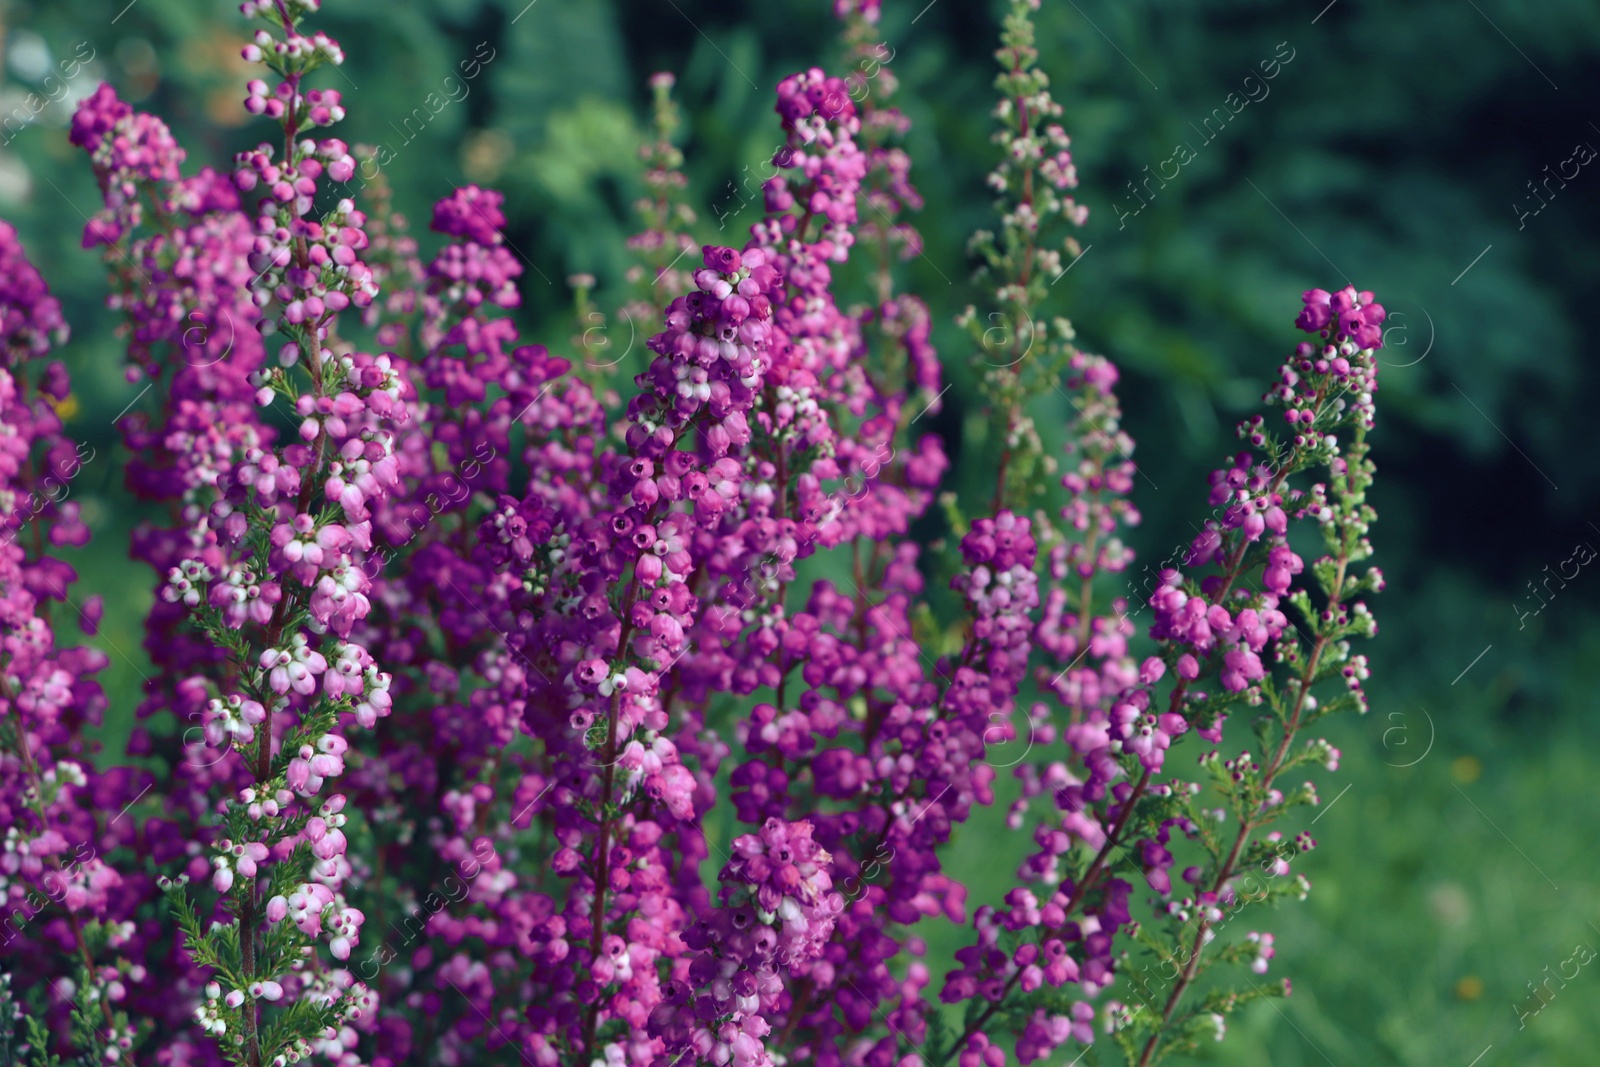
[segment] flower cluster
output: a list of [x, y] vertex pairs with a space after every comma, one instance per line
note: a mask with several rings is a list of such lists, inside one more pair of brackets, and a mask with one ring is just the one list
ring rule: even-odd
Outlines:
[[109, 661], [92, 647], [58, 645], [53, 614], [72, 610], [85, 633], [94, 633], [102, 610], [98, 597], [80, 607], [72, 592], [77, 573], [45, 548], [80, 547], [90, 539], [76, 503], [65, 500], [83, 461], [64, 429], [60, 411], [70, 395], [71, 379], [61, 362], [45, 362], [52, 348], [68, 337], [59, 303], [25, 254], [13, 226], [0, 221], [0, 506], [8, 534], [0, 544], [0, 827], [0, 941], [7, 964], [53, 992], [46, 1007], [57, 1025], [79, 1008], [68, 991], [82, 983], [84, 1004], [95, 1003], [86, 1035], [93, 1049], [112, 1060], [133, 1043], [127, 1012], [141, 1006], [128, 992], [145, 980], [148, 940], [139, 933], [133, 915], [149, 879], [107, 863], [114, 850], [131, 843], [133, 826], [113, 816], [149, 787], [147, 776], [124, 767], [100, 771], [90, 731], [102, 723], [108, 702], [95, 676]]
[[675, 982], [651, 1017], [652, 1031], [662, 1037], [667, 1055], [689, 1055], [742, 1067], [769, 1067], [774, 1062], [762, 1041], [773, 1029], [768, 1015], [779, 1011], [785, 989], [784, 977], [820, 957], [844, 902], [829, 878], [832, 857], [813, 840], [809, 822], [787, 823], [769, 817], [758, 834], [745, 834], [733, 842], [734, 859], [721, 873], [720, 907], [683, 934], [685, 945], [693, 951], [686, 982]]

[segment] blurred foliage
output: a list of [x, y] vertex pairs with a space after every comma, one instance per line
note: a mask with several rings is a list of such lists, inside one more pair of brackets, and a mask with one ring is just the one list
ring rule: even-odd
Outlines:
[[[1300, 290], [1355, 282], [1391, 309], [1378, 434], [1377, 544], [1390, 587], [1378, 604], [1371, 717], [1335, 728], [1345, 763], [1325, 784], [1310, 904], [1270, 917], [1281, 933], [1274, 972], [1294, 976], [1295, 996], [1253, 1006], [1214, 1059], [1238, 1063], [1468, 1064], [1564, 1065], [1593, 1063], [1600, 1032], [1589, 968], [1520, 1031], [1529, 991], [1582, 942], [1600, 947], [1600, 903], [1586, 783], [1600, 773], [1594, 711], [1600, 644], [1590, 572], [1519, 628], [1515, 605], [1583, 539], [1600, 545], [1588, 406], [1600, 393], [1596, 338], [1583, 325], [1600, 282], [1598, 172], [1552, 179], [1579, 143], [1600, 144], [1586, 92], [1600, 45], [1600, 9], [1591, 0], [1262, 3], [1257, 0], [1046, 0], [1039, 31], [1091, 211], [1082, 261], [1056, 287], [1082, 341], [1123, 366], [1126, 426], [1140, 443], [1141, 554], [1155, 562], [1191, 533], [1183, 522], [1289, 343]], [[704, 239], [736, 244], [761, 209], [741, 184], [779, 143], [769, 88], [788, 71], [838, 59], [826, 0], [749, 5], [717, 0], [438, 0], [368, 5], [329, 0], [320, 24], [347, 46], [345, 139], [392, 148], [385, 173], [420, 230], [434, 201], [469, 180], [506, 190], [510, 242], [529, 267], [523, 282], [527, 336], [571, 354], [570, 273], [594, 273], [602, 307], [619, 303], [651, 71], [677, 72], [691, 190]], [[84, 217], [99, 201], [86, 163], [64, 138], [71, 105], [102, 78], [173, 125], [195, 164], [219, 163], [265, 134], [242, 110], [241, 19], [227, 0], [0, 0], [0, 205], [67, 306], [78, 409], [70, 428], [102, 457], [76, 488], [97, 539], [74, 559], [109, 608], [98, 642], [112, 656], [110, 745], [126, 735], [144, 661], [137, 647], [151, 579], [123, 556], [137, 508], [120, 488], [111, 421], [141, 395], [123, 379], [100, 265], [76, 247]], [[972, 299], [964, 241], [992, 213], [985, 189], [996, 11], [972, 0], [889, 1], [883, 20], [920, 189], [925, 253], [905, 264], [910, 286], [930, 302], [953, 388], [934, 424], [957, 459], [953, 488], [980, 499], [987, 473], [961, 456], [981, 444], [956, 314]], [[954, 860], [983, 902], [1021, 849], [993, 818], [968, 829]], [[1058, 434], [1069, 412], [1044, 406], [1035, 415]], [[63, 84], [62, 63], [88, 57], [77, 77]], [[1178, 144], [1195, 155], [1170, 177]], [[954, 946], [930, 945], [934, 966]]]

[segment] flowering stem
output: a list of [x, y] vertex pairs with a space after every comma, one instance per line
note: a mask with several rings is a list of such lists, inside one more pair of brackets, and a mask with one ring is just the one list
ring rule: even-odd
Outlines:
[[[610, 836], [612, 827], [612, 804], [615, 773], [617, 730], [622, 690], [615, 690], [610, 697], [602, 779], [601, 820], [597, 843], [594, 899], [591, 914], [590, 962], [591, 968], [600, 957], [603, 940], [607, 890], [609, 883]], [[584, 1053], [593, 1052], [601, 998], [597, 989], [594, 1001], [589, 1007], [585, 1021]], [[631, 633], [631, 622], [624, 621], [618, 643], [619, 652], [625, 650]], [[625, 607], [624, 618], [628, 618], [632, 613]], [[630, 587], [629, 605], [634, 599]]]
[[[1161, 1023], [1145, 1044], [1138, 1067], [1146, 1067], [1154, 1062], [1153, 1057], [1182, 996], [1197, 974], [1206, 936], [1211, 924], [1209, 914], [1201, 913], [1187, 963], [1173, 986], [1162, 1014]], [[1269, 791], [1283, 764], [1298, 728], [1301, 714], [1319, 663], [1327, 644], [1327, 638], [1321, 635], [1315, 643], [1304, 672], [1298, 680], [1296, 702], [1275, 754], [1262, 778], [1263, 790]], [[1248, 816], [1240, 819], [1239, 829], [1232, 846], [1213, 882], [1212, 893], [1218, 894], [1234, 873], [1238, 860], [1258, 823]], [[1339, 582], [1341, 586], [1347, 558], [1339, 560]]]
[[[43, 784], [28, 741], [28, 732], [25, 724], [17, 723], [18, 746], [25, 769], [29, 776], [35, 798], [40, 796]], [[94, 964], [76, 912], [67, 906], [67, 915], [77, 950], [87, 974], [93, 976]], [[8, 676], [0, 673], [0, 694], [11, 708], [15, 706], [15, 696]], [[109, 1033], [115, 1034], [115, 1023], [108, 1000], [104, 996], [97, 998]], [[52, 854], [48, 862], [58, 875], [64, 873], [59, 861]], [[43, 823], [48, 823], [46, 814], [40, 807], [35, 811]], [[132, 1067], [134, 1062], [130, 1054], [127, 1060]]]
[[[1029, 321], [1030, 349], [1033, 332], [1028, 300], [1028, 290], [1037, 232], [1037, 223], [1025, 227], [1026, 233], [1020, 267], [1016, 274], [1014, 298], [1018, 312]], [[1013, 454], [1009, 439], [1015, 425], [1017, 404], [1014, 399], [1009, 402], [1003, 415], [1003, 447], [996, 474], [996, 488], [990, 511], [997, 515], [1003, 506], [1007, 470]], [[1033, 178], [1036, 161], [1030, 160], [1024, 164], [1021, 193], [1019, 199], [1019, 213], [1031, 218], [1033, 210]], [[1013, 98], [1019, 117], [1018, 135], [1025, 141], [1030, 135], [1030, 116], [1025, 98], [1018, 96]], [[1025, 72], [1026, 68], [1023, 50], [1015, 49], [1011, 52], [1010, 76], [1016, 78]], [[1012, 351], [1021, 344], [1020, 330], [1012, 323]], [[1012, 366], [1028, 355], [1026, 348], [1013, 362]]]
[[[1276, 750], [1261, 778], [1261, 791], [1268, 795], [1287, 758], [1324, 654], [1330, 642], [1330, 634], [1324, 629], [1315, 640], [1303, 671], [1296, 680], [1295, 699]], [[1211, 924], [1210, 915], [1202, 911], [1185, 965], [1174, 984], [1162, 1013], [1161, 1021], [1143, 1047], [1138, 1067], [1150, 1067], [1181, 998], [1198, 973], [1201, 956]], [[1241, 815], [1238, 832], [1230, 850], [1213, 881], [1212, 894], [1218, 894], [1233, 875], [1251, 835], [1263, 822], [1247, 812]], [[1346, 592], [1346, 574], [1352, 555], [1351, 539], [1347, 528], [1341, 534], [1325, 612], [1330, 619], [1339, 615]], [[1347, 490], [1353, 493], [1357, 489], [1352, 469], [1361, 466], [1365, 450], [1360, 431], [1345, 473]], [[1286, 477], [1290, 465], [1286, 462], [1276, 474], [1274, 488]], [[1323, 405], [1319, 389], [1315, 405], [1319, 415]]]
[[[1146, 768], [1123, 803], [1117, 819], [1064, 909], [1062, 927], [1045, 933], [1041, 941], [1058, 937], [1104, 872], [1111, 852], [1119, 849], [1121, 836], [1127, 827], [1137, 803], [1149, 786], [1152, 773]], [[951, 1044], [945, 1056], [945, 1062], [991, 1019], [1020, 982], [1023, 972], [1019, 967], [1009, 978], [1001, 993]], [[1249, 542], [1242, 538], [1224, 567], [1222, 585], [1212, 602], [1222, 603], [1241, 572]], [[1178, 713], [1189, 686], [1189, 679], [1179, 679], [1169, 698], [1169, 712]], [[1269, 495], [1279, 488], [1292, 466], [1285, 462], [1276, 473]], [[1088, 619], [1088, 598], [1090, 581], [1085, 580], [1083, 619]], [[1241, 840], [1235, 844], [1235, 856], [1230, 858], [1230, 867], [1243, 845]]]
[[[1117, 820], [1064, 909], [1063, 926], [1081, 905], [1105, 869], [1107, 860], [1113, 850], [1117, 849], [1120, 837], [1130, 820], [1138, 799], [1142, 796], [1151, 778], [1151, 772], [1146, 769], [1123, 804]], [[953, 1041], [941, 1062], [947, 1062], [1001, 1007], [1020, 981], [1023, 973], [1019, 967], [1008, 980], [999, 997], [995, 998], [974, 1021], [965, 1027], [960, 1035]], [[1045, 940], [1059, 935], [1059, 930], [1047, 934]]]

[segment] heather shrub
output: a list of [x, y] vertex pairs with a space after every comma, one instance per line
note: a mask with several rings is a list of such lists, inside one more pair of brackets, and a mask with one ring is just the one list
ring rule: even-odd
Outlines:
[[[1069, 115], [1038, 66], [1028, 1], [1012, 3], [998, 52], [993, 224], [969, 242], [986, 305], [957, 309], [902, 289], [900, 262], [923, 254], [910, 156], [875, 4], [839, 2], [844, 63], [798, 71], [776, 85], [774, 150], [747, 239], [701, 244], [706, 226], [685, 203], [673, 79], [659, 74], [625, 317], [653, 331], [636, 352], [592, 343], [592, 279], [575, 279], [578, 316], [535, 343], [516, 323], [524, 263], [506, 238], [502, 195], [470, 184], [439, 198], [422, 239], [391, 208], [379, 150], [339, 140], [341, 46], [316, 29], [315, 0], [252, 0], [246, 109], [277, 129], [229, 162], [194, 168], [164, 123], [101, 87], [78, 107], [70, 129], [104, 195], [82, 238], [103, 260], [126, 340], [128, 380], [150, 386], [118, 421], [127, 487], [165, 517], [139, 526], [130, 545], [156, 590], [143, 645], [154, 669], [137, 701], [95, 683], [105, 655], [63, 639], [72, 622], [92, 634], [105, 609], [49, 551], [89, 537], [67, 489], [88, 460], [62, 429], [71, 369], [49, 357], [66, 324], [9, 227], [0, 230], [0, 384], [8, 538], [0, 548], [5, 927], [0, 1048], [25, 1062], [294, 1063], [780, 1064], [997, 1067], [1055, 1057], [1144, 1065], [1216, 1038], [1240, 1004], [1291, 991], [1274, 969], [1269, 905], [1310, 891], [1294, 861], [1315, 845], [1302, 818], [1340, 755], [1315, 729], [1325, 715], [1365, 709], [1366, 659], [1351, 642], [1375, 634], [1368, 491], [1383, 307], [1356, 289], [1306, 291], [1261, 405], [1194, 500], [1195, 537], [1137, 580], [1124, 531], [1138, 523], [1136, 446], [1122, 426], [1115, 363], [1077, 348], [1060, 281], [1080, 254]], [[972, 899], [942, 859], [976, 808], [995, 804], [1001, 776], [1014, 780], [1005, 825], [1034, 845], [1000, 899]], [[993, 474], [987, 500], [942, 493], [952, 445], [921, 420], [943, 402], [948, 361], [971, 359], [989, 432], [961, 458]], [[141, 722], [126, 753], [94, 751], [83, 728], [134, 702]], [[1064, 452], [1046, 447], [1035, 414], [1058, 392], [1075, 413]], [[957, 926], [965, 943], [949, 967], [929, 967], [925, 930]], [[966, 327], [969, 352], [933, 351], [935, 315]]]

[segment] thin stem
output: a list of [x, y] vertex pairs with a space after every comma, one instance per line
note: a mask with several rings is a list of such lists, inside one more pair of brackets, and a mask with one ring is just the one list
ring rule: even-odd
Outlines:
[[[77, 949], [87, 972], [92, 976], [94, 971], [92, 959], [88, 949], [87, 940], [83, 933], [79, 919], [76, 913], [69, 910], [68, 916]], [[115, 1032], [115, 1023], [108, 1001], [103, 997], [98, 998], [102, 1016], [106, 1024], [108, 1036]], [[118, 1050], [131, 1067], [137, 1067], [130, 1051]]]
[[[1016, 421], [1015, 405], [1009, 405], [1005, 413], [1003, 448], [998, 464], [995, 492], [990, 511], [998, 515], [1004, 500], [1007, 471], [1014, 451], [1005, 440], [1009, 438]], [[1014, 269], [1018, 288], [1017, 309], [1027, 321], [1032, 322], [1027, 301], [1027, 291], [1035, 249], [1034, 230], [1030, 230], [1024, 244], [1020, 269]], [[1033, 172], [1036, 165], [1031, 161], [1024, 166], [1020, 206], [1031, 211], [1033, 200]], [[1019, 118], [1019, 134], [1024, 138], [1029, 136], [1031, 121], [1025, 98], [1017, 97], [1014, 101]], [[1010, 73], [1014, 77], [1019, 76], [1024, 70], [1022, 53], [1014, 51]], [[1018, 332], [1013, 324], [1013, 352], [1020, 343]], [[1012, 365], [1026, 356], [1026, 350]]]
[[[591, 912], [590, 967], [599, 957], [603, 938], [607, 890], [609, 881], [610, 838], [612, 830], [611, 808], [614, 790], [617, 732], [622, 690], [615, 690], [612, 695], [608, 712], [607, 732], [602, 777], [601, 819], [597, 847], [594, 900]], [[593, 1051], [601, 1000], [597, 990], [586, 1014], [584, 1030], [584, 1050], [586, 1054]], [[619, 652], [625, 652], [632, 628], [630, 621], [624, 621], [618, 641]], [[623, 620], [630, 620], [637, 579], [635, 574], [635, 584], [631, 586], [623, 612]]]
[[[255, 974], [255, 891], [255, 878], [250, 878], [241, 902], [239, 918], [242, 971], [247, 978], [253, 978]], [[251, 1067], [260, 1067], [261, 1059], [258, 1007], [256, 998], [248, 996], [244, 1012], [248, 1060]]]
[[[37, 800], [42, 794], [42, 781], [28, 741], [28, 732], [24, 724], [19, 721], [16, 725], [18, 746], [24, 767], [32, 784], [32, 790], [37, 803], [35, 814], [43, 825], [46, 821], [42, 801]], [[86, 971], [92, 976], [95, 970], [92, 958], [76, 912], [63, 904], [73, 933], [75, 945]], [[10, 706], [15, 706], [15, 697], [7, 676], [0, 674], [0, 694]], [[98, 1002], [109, 1033], [115, 1032], [115, 1023], [109, 1004], [102, 996]], [[49, 858], [50, 867], [59, 875], [65, 872], [53, 853]], [[129, 1054], [128, 1061], [132, 1066], [134, 1062]]]

